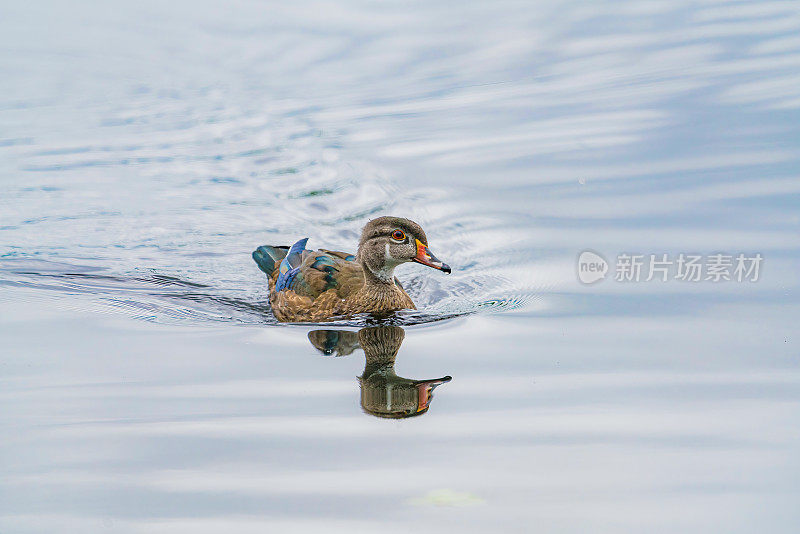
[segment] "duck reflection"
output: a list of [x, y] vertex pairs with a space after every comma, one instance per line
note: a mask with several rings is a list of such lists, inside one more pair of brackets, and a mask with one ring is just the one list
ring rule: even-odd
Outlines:
[[433, 390], [438, 386], [451, 380], [450, 376], [425, 380], [414, 380], [398, 376], [394, 369], [395, 360], [405, 335], [404, 330], [396, 325], [363, 328], [357, 332], [334, 330], [317, 330], [309, 332], [308, 337], [313, 346], [325, 355], [347, 356], [360, 346], [364, 351], [366, 358], [364, 372], [358, 377], [361, 393], [360, 401], [363, 410], [370, 415], [385, 418], [404, 418], [416, 416], [427, 412], [433, 397]]

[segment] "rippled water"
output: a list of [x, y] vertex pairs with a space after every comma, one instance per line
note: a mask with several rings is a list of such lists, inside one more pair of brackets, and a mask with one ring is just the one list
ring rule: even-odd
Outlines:
[[[800, 520], [796, 510], [800, 404], [796, 327], [800, 278], [800, 10], [795, 2], [335, 3], [266, 4], [238, 2], [41, 3], [4, 6], [0, 20], [0, 328], [2, 332], [0, 532], [15, 532], [351, 531], [430, 529], [579, 532], [594, 531], [795, 532]], [[263, 276], [249, 257], [255, 246], [310, 238], [309, 246], [353, 251], [363, 222], [384, 213], [420, 221], [437, 256], [455, 268], [451, 277], [411, 264], [397, 270], [421, 312], [401, 315], [402, 347], [364, 348], [355, 326], [274, 328]], [[578, 283], [575, 258], [587, 248], [614, 262], [618, 254], [762, 254], [759, 282]], [[416, 418], [393, 422], [377, 412], [427, 401], [420, 383], [448, 375]]]

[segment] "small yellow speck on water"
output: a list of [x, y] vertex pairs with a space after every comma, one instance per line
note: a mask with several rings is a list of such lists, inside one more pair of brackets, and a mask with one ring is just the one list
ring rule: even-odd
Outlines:
[[466, 492], [460, 492], [450, 489], [438, 489], [429, 491], [423, 495], [409, 499], [407, 503], [418, 506], [441, 506], [458, 507], [471, 506], [485, 504], [485, 500], [473, 494]]

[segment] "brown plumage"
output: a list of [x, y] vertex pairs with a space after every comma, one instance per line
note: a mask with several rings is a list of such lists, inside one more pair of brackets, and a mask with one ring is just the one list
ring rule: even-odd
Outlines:
[[360, 343], [364, 351], [366, 359], [364, 373], [358, 378], [361, 389], [361, 406], [365, 412], [376, 417], [398, 419], [421, 415], [428, 411], [433, 396], [433, 391], [437, 386], [450, 381], [452, 377], [446, 376], [435, 379], [417, 380], [400, 377], [395, 372], [394, 366], [396, 357], [404, 338], [404, 329], [394, 326], [380, 326], [361, 329], [358, 333]]
[[403, 309], [415, 309], [415, 305], [393, 273], [395, 267], [405, 262], [414, 261], [450, 273], [450, 267], [438, 260], [428, 249], [426, 235], [419, 225], [407, 219], [392, 217], [382, 217], [368, 222], [364, 227], [356, 255], [322, 249], [316, 251], [304, 250], [305, 240], [298, 242], [291, 251], [287, 247], [261, 246], [253, 254], [254, 260], [267, 275], [270, 293], [269, 299], [274, 315], [281, 322], [313, 322], [361, 313], [383, 314]]
[[342, 356], [350, 354], [360, 345], [365, 355], [365, 366], [362, 375], [358, 377], [361, 393], [360, 398], [362, 409], [368, 414], [383, 418], [405, 418], [420, 415], [427, 411], [433, 398], [433, 390], [438, 386], [451, 380], [450, 376], [424, 380], [409, 379], [397, 375], [394, 368], [396, 357], [404, 338], [404, 330], [396, 326], [380, 326], [376, 327], [363, 328], [357, 332], [334, 330], [317, 330], [309, 332], [308, 337], [314, 347], [324, 354]]

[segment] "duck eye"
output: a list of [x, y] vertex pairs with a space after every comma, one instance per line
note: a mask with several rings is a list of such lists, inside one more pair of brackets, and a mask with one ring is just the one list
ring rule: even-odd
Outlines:
[[405, 233], [402, 231], [398, 229], [398, 230], [393, 231], [391, 235], [392, 238], [397, 241], [401, 241], [405, 239]]

